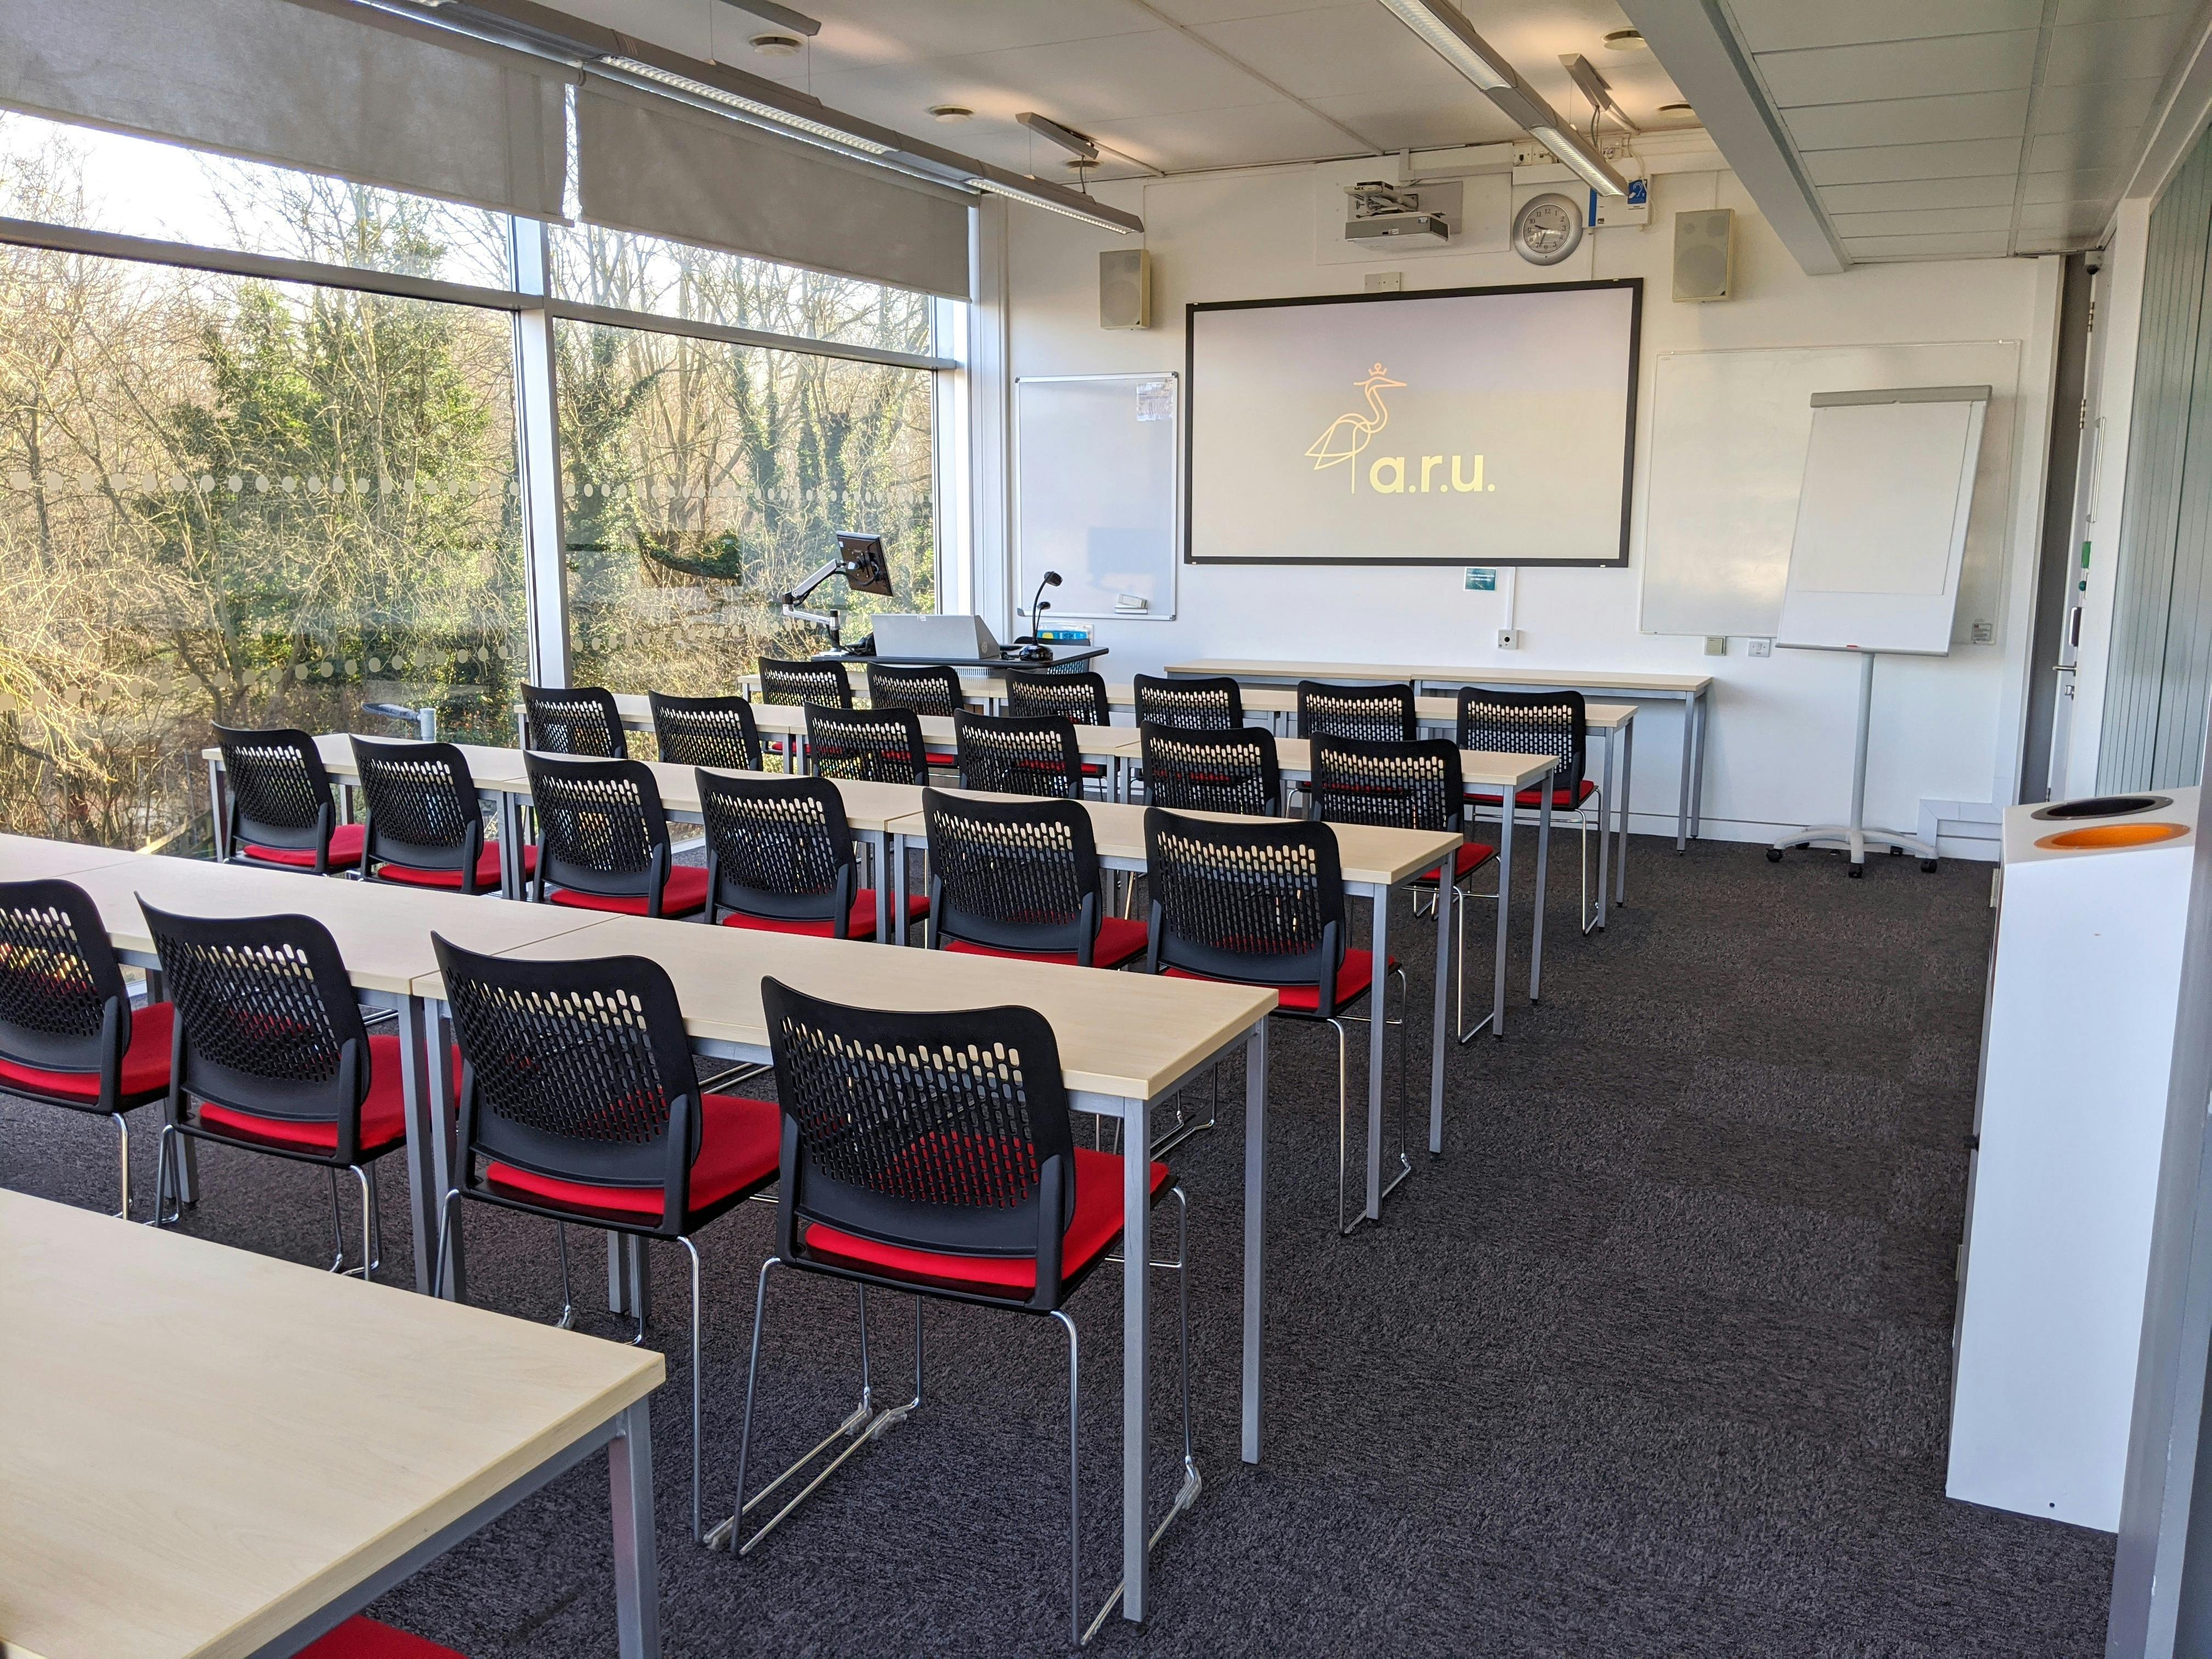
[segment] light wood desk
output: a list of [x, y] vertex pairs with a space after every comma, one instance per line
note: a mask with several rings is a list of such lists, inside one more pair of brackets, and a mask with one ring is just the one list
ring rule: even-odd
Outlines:
[[[310, 915], [331, 929], [357, 994], [368, 1006], [395, 1008], [399, 1014], [411, 1224], [417, 1289], [429, 1291], [438, 1200], [449, 1177], [453, 1139], [438, 1103], [450, 1097], [450, 1063], [442, 1044], [426, 1043], [423, 1006], [412, 990], [416, 980], [435, 970], [433, 930], [468, 948], [487, 952], [572, 932], [597, 920], [596, 912], [351, 881], [190, 860], [134, 855], [129, 862], [105, 865], [69, 877], [97, 906], [111, 942], [123, 959], [159, 972], [154, 942], [138, 902], [141, 896], [158, 908], [193, 916], [240, 917], [283, 914]], [[186, 1160], [185, 1188], [191, 1197], [191, 1165]]]
[[[1265, 1226], [1267, 1026], [1275, 993], [1255, 988], [1050, 968], [999, 958], [864, 948], [848, 942], [635, 918], [612, 918], [564, 939], [525, 945], [506, 954], [538, 961], [632, 954], [658, 961], [674, 982], [694, 1046], [711, 1055], [758, 1062], [771, 1058], [760, 981], [769, 975], [805, 993], [860, 1006], [896, 1010], [947, 1010], [1015, 1005], [1036, 1009], [1053, 1025], [1072, 1109], [1124, 1119], [1124, 1182], [1122, 1554], [1125, 1618], [1139, 1621], [1147, 1613], [1147, 1456], [1149, 1443], [1149, 1160], [1151, 1108], [1180, 1084], [1241, 1047], [1248, 1066], [1243, 1211], [1243, 1455], [1249, 1462], [1260, 1457]], [[435, 976], [416, 982], [417, 994], [442, 1002], [444, 983]], [[1177, 1497], [1177, 1510], [1196, 1495], [1187, 1487]]]
[[1417, 691], [1425, 684], [1571, 689], [1595, 696], [1616, 696], [1628, 700], [1680, 702], [1684, 712], [1677, 838], [1678, 853], [1698, 833], [1707, 724], [1713, 679], [1710, 675], [1538, 670], [1512, 667], [1255, 659], [1205, 659], [1166, 665], [1169, 675], [1228, 676], [1242, 680], [1294, 681], [1303, 678], [1346, 681], [1413, 682]]
[[[1370, 1028], [1366, 1190], [1363, 1214], [1370, 1221], [1379, 1219], [1387, 1190], [1382, 1181], [1383, 998], [1391, 890], [1439, 866], [1452, 856], [1462, 840], [1456, 834], [1337, 823], [1340, 863], [1347, 890], [1371, 898], [1371, 949], [1376, 967]], [[1140, 872], [1147, 867], [1143, 805], [1085, 800], [1101, 864], [1108, 869]], [[1440, 902], [1437, 912], [1438, 970], [1434, 990], [1430, 1101], [1430, 1152], [1442, 1152], [1443, 1112], [1448, 976], [1449, 904]], [[908, 845], [927, 843], [926, 820], [919, 814], [893, 824], [896, 860], [902, 870]], [[1041, 975], [1066, 971], [1113, 981], [1130, 976], [1047, 964], [1026, 964]], [[1502, 1008], [1504, 963], [1502, 931], [1496, 975], [1498, 1005]], [[1213, 813], [1192, 813], [1188, 816], [1249, 824], [1254, 819]], [[1018, 800], [1022, 797], [948, 790], [992, 800]]]
[[0, 834], [0, 882], [71, 878], [76, 873], [105, 865], [130, 861], [146, 855], [126, 850], [10, 834]]
[[[467, 763], [480, 793], [496, 795], [523, 783], [520, 750], [465, 744], [456, 745]], [[227, 859], [232, 851], [228, 843], [227, 783], [220, 747], [209, 747], [201, 751], [207, 771], [217, 859]], [[349, 732], [318, 734], [314, 743], [328, 774], [343, 787], [350, 787], [360, 776]], [[359, 733], [372, 743], [409, 743], [416, 740]]]
[[230, 1659], [295, 1652], [604, 1445], [611, 1468], [620, 1654], [651, 1659], [660, 1645], [647, 1399], [665, 1376], [661, 1354], [414, 1295], [0, 1190], [0, 1328], [11, 1334], [0, 1432], [0, 1651], [27, 1659]]

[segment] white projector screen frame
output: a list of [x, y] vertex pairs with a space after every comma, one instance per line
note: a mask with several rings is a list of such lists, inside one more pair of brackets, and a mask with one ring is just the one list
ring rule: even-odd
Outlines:
[[[1628, 564], [1644, 282], [1642, 278], [1191, 303], [1186, 307], [1183, 456], [1183, 560], [1193, 564], [1542, 566], [1616, 568]], [[1401, 496], [1395, 520], [1381, 520], [1368, 497]], [[1400, 443], [1374, 441], [1389, 428], [1391, 401], [1398, 404]], [[1493, 407], [1482, 401], [1486, 383], [1504, 386]], [[1488, 508], [1480, 519], [1463, 510], [1470, 495]], [[1539, 479], [1516, 498], [1516, 481]]]

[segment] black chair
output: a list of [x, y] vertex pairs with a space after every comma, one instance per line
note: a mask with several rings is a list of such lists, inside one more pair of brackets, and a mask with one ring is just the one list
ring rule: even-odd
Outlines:
[[1297, 736], [1310, 739], [1329, 736], [1374, 742], [1413, 743], [1418, 737], [1415, 702], [1411, 684], [1345, 684], [1302, 679], [1297, 686]]
[[961, 786], [972, 790], [1076, 799], [1083, 793], [1084, 769], [1073, 720], [1063, 715], [990, 716], [959, 711], [953, 716]]
[[[892, 665], [870, 661], [866, 669], [870, 705], [876, 709], [907, 708], [919, 714], [950, 718], [966, 708], [966, 694], [954, 669], [939, 665]], [[957, 763], [955, 756], [934, 751], [927, 757], [930, 766], [950, 769]]]
[[[167, 913], [140, 900], [175, 1010], [171, 1081], [156, 1170], [156, 1217], [162, 1218], [176, 1139], [185, 1137], [325, 1168], [329, 1176], [334, 1242], [331, 1270], [371, 1278], [381, 1258], [374, 1164], [405, 1145], [401, 1036], [368, 1034], [338, 946], [324, 924], [303, 915], [198, 919]], [[362, 1253], [358, 1267], [346, 1267], [337, 1188], [340, 1170], [356, 1176], [362, 1204]]]
[[[1560, 763], [1549, 779], [1553, 811], [1574, 813], [1579, 831], [1578, 866], [1580, 879], [1578, 920], [1583, 934], [1596, 927], [1596, 909], [1590, 897], [1589, 838], [1594, 799], [1599, 829], [1603, 833], [1604, 803], [1595, 783], [1587, 778], [1587, 710], [1583, 693], [1574, 690], [1509, 691], [1468, 687], [1461, 689], [1457, 701], [1457, 738], [1462, 750], [1556, 756]], [[1503, 812], [1503, 788], [1475, 787], [1468, 791], [1469, 807]], [[1543, 785], [1516, 791], [1515, 805], [1519, 811], [1535, 811], [1544, 804]]]
[[[854, 696], [846, 664], [839, 661], [788, 660], [762, 657], [757, 661], [763, 704], [795, 706], [814, 702], [841, 709], [854, 708]], [[787, 757], [793, 744], [782, 738], [769, 739], [768, 751]]]
[[525, 748], [543, 752], [585, 757], [619, 759], [628, 757], [627, 737], [611, 692], [601, 688], [549, 688], [525, 684], [521, 689], [525, 715]]
[[835, 709], [811, 702], [805, 706], [809, 762], [817, 775], [840, 779], [920, 785], [927, 783], [929, 763], [917, 714], [907, 708]]
[[649, 691], [647, 696], [661, 762], [668, 763], [750, 771], [764, 770], [762, 742], [750, 701], [743, 696], [678, 697]]
[[1281, 811], [1282, 783], [1273, 734], [1257, 726], [1221, 730], [1182, 728], [1147, 723], [1140, 732], [1141, 759], [1147, 804], [1177, 811], [1204, 811], [1273, 817]]
[[[1489, 1026], [1489, 1013], [1471, 1030], [1465, 1025], [1467, 908], [1473, 899], [1498, 896], [1473, 890], [1474, 873], [1495, 860], [1494, 847], [1465, 839], [1468, 827], [1458, 747], [1442, 739], [1403, 743], [1367, 743], [1322, 736], [1313, 742], [1312, 815], [1322, 821], [1452, 832], [1464, 838], [1455, 854], [1451, 890], [1457, 970], [1456, 1035], [1462, 1044]], [[1434, 872], [1413, 878], [1415, 892], [1437, 893], [1437, 878]]]
[[1079, 725], [1109, 726], [1113, 722], [1106, 684], [1098, 673], [1088, 672], [1016, 672], [1006, 674], [1007, 713], [1018, 715], [1060, 714]]
[[[362, 878], [477, 894], [501, 890], [501, 844], [485, 839], [481, 799], [466, 759], [457, 746], [442, 743], [422, 744], [368, 739], [351, 738], [365, 811], [365, 836], [358, 868]], [[535, 848], [524, 848], [522, 875], [526, 880], [536, 866]]]
[[[743, 779], [702, 771], [697, 774], [708, 855], [708, 898], [701, 920], [733, 927], [842, 939], [873, 939], [877, 933], [876, 891], [860, 884], [852, 836], [837, 786], [821, 777]], [[915, 895], [906, 901], [904, 923], [928, 915], [929, 900]]]
[[246, 730], [216, 725], [212, 727], [222, 757], [228, 802], [224, 836], [228, 861], [311, 872], [319, 876], [358, 866], [365, 834], [362, 825], [339, 823], [330, 776], [312, 736], [298, 729]]
[[70, 1111], [106, 1116], [117, 1126], [120, 1145], [120, 1217], [129, 1219], [131, 1207], [128, 1113], [167, 1097], [170, 1084], [173, 1005], [163, 1000], [135, 1009], [97, 907], [82, 888], [61, 880], [0, 882], [0, 1091]]
[[1188, 730], [1223, 731], [1241, 728], [1245, 722], [1239, 684], [1230, 677], [1175, 678], [1137, 675], [1133, 682], [1135, 721], [1139, 726], [1158, 725]]
[[1091, 820], [1075, 801], [991, 802], [925, 789], [922, 807], [931, 862], [931, 945], [951, 951], [1026, 958], [1103, 969], [1118, 968], [1145, 954], [1149, 941], [1144, 923], [1108, 915]]
[[642, 957], [555, 962], [526, 961], [470, 952], [433, 933], [461, 1063], [455, 1184], [441, 1196], [434, 1285], [447, 1285], [445, 1262], [456, 1198], [562, 1223], [564, 1321], [568, 1312], [564, 1224], [574, 1220], [639, 1240], [672, 1240], [685, 1247], [691, 1268], [692, 1534], [702, 1536], [701, 1453], [702, 1413], [700, 1231], [776, 1179], [781, 1119], [774, 1104], [702, 1091], [675, 991], [664, 969]]
[[[1348, 948], [1346, 902], [1335, 834], [1327, 823], [1308, 820], [1246, 824], [1188, 817], [1152, 807], [1146, 814], [1148, 889], [1151, 896], [1149, 970], [1179, 977], [1204, 978], [1269, 987], [1278, 992], [1277, 1014], [1291, 1020], [1325, 1023], [1336, 1032], [1338, 1052], [1340, 1139], [1338, 1225], [1342, 1235], [1358, 1224], [1346, 1221], [1349, 1109], [1346, 1019], [1361, 1018], [1346, 1012], [1369, 1000], [1378, 969], [1370, 951]], [[1382, 966], [1400, 984], [1400, 1170], [1383, 1189], [1386, 1196], [1412, 1174], [1405, 1121], [1404, 974], [1395, 960]]]
[[[1083, 1641], [1079, 1459], [1080, 1429], [1077, 1334], [1066, 1303], [1111, 1252], [1121, 1232], [1123, 1170], [1121, 1157], [1075, 1146], [1054, 1034], [1041, 1014], [1018, 1006], [937, 1013], [885, 1012], [848, 1007], [805, 995], [768, 977], [762, 985], [783, 1119], [776, 1249], [759, 1273], [732, 1544], [739, 1555], [754, 1549], [838, 1463], [922, 1403], [921, 1302], [925, 1299], [1048, 1317], [1063, 1327], [1068, 1342], [1071, 1636]], [[791, 1470], [749, 1499], [744, 1496], [769, 1276], [777, 1266], [843, 1280], [868, 1288], [915, 1297], [915, 1387], [912, 1401], [885, 1411], [872, 1407], [865, 1368], [863, 1407]], [[1190, 1440], [1186, 1200], [1164, 1163], [1149, 1162], [1151, 1200], [1173, 1195], [1177, 1206], [1177, 1251], [1170, 1264], [1178, 1274], [1185, 1472], [1173, 1513], [1194, 1502], [1200, 1484]], [[740, 1537], [747, 1516], [832, 1446], [837, 1456], [750, 1536]]]
[[703, 866], [674, 864], [665, 810], [651, 769], [636, 761], [562, 758], [531, 752], [524, 757], [540, 836], [530, 890], [531, 900], [631, 915], [683, 917], [701, 910], [708, 901], [708, 877]]

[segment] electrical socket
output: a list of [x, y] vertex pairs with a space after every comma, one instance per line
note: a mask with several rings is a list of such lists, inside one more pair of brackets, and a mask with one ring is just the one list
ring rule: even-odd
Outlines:
[[1520, 639], [1519, 631], [1515, 629], [1500, 629], [1498, 633], [1498, 644], [1499, 648], [1510, 650], [1518, 648]]
[[1772, 656], [1773, 641], [1767, 637], [1753, 637], [1747, 641], [1747, 655], [1755, 658], [1765, 658]]
[[1986, 621], [1977, 621], [1971, 625], [1971, 643], [1984, 645], [1994, 643], [1995, 632], [1993, 623]]

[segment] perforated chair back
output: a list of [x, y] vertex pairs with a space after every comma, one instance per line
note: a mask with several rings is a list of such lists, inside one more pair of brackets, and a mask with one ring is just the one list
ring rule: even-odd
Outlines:
[[835, 709], [814, 703], [805, 705], [810, 761], [817, 773], [827, 777], [919, 785], [927, 782], [927, 757], [916, 712], [907, 708]]
[[1091, 966], [1103, 914], [1101, 872], [1090, 815], [1074, 801], [999, 802], [978, 800], [926, 788], [921, 798], [930, 855], [933, 946], [957, 940], [994, 949], [1037, 953], [1073, 951], [1079, 965]]
[[377, 863], [389, 863], [416, 870], [458, 872], [463, 893], [479, 893], [478, 868], [485, 842], [481, 801], [465, 757], [453, 744], [377, 741], [356, 736], [351, 741], [367, 815], [361, 871], [367, 878]]
[[1075, 799], [1082, 793], [1082, 762], [1073, 720], [1063, 715], [993, 716], [970, 714], [963, 709], [954, 714], [958, 769], [963, 787], [981, 791]]
[[359, 1006], [335, 939], [322, 923], [308, 916], [282, 915], [248, 918], [186, 918], [141, 902], [175, 1012], [174, 1082], [179, 1091], [262, 1117], [336, 1126], [336, 1141], [329, 1160], [340, 1166], [357, 1161], [361, 1107], [372, 1083], [368, 1042]]
[[668, 763], [755, 771], [764, 769], [761, 740], [750, 700], [739, 696], [688, 698], [647, 693], [661, 762]]
[[1331, 736], [1373, 742], [1413, 743], [1418, 735], [1415, 702], [1411, 684], [1345, 684], [1302, 679], [1297, 688], [1297, 732], [1304, 739]]
[[1281, 779], [1273, 735], [1261, 728], [1239, 726], [1233, 730], [1188, 730], [1148, 723], [1141, 729], [1140, 744], [1147, 801], [1176, 811], [1206, 811], [1266, 816], [1279, 814], [1282, 797]]
[[1459, 750], [1449, 741], [1370, 742], [1324, 736], [1314, 740], [1310, 790], [1313, 817], [1322, 821], [1429, 830], [1459, 831], [1464, 825], [1464, 799]]
[[[659, 963], [635, 956], [551, 962], [524, 961], [472, 952], [432, 934], [462, 1059], [458, 1184], [477, 1189], [478, 1157], [555, 1179], [662, 1191], [658, 1231], [672, 1236], [684, 1231], [690, 1165], [698, 1152], [702, 1127], [700, 1088], [673, 984]], [[635, 1213], [625, 1213], [626, 1224], [641, 1224]]]
[[628, 757], [627, 737], [611, 692], [601, 688], [546, 688], [526, 684], [522, 687], [526, 749], [562, 755], [617, 759]]
[[1244, 718], [1239, 684], [1232, 677], [1171, 678], [1138, 675], [1133, 683], [1135, 720], [1139, 726], [1158, 724], [1182, 729], [1227, 730], [1243, 727]]
[[848, 938], [851, 911], [858, 893], [858, 874], [852, 836], [837, 786], [821, 777], [738, 779], [701, 770], [697, 774], [709, 869], [709, 898], [703, 919], [712, 923], [726, 910], [777, 920], [828, 922], [834, 938]]
[[40, 1070], [100, 1075], [102, 1098], [112, 1102], [119, 1086], [121, 1059], [131, 1045], [132, 1017], [130, 996], [97, 907], [82, 888], [63, 880], [0, 882], [0, 1059]]
[[854, 695], [847, 667], [841, 661], [799, 661], [761, 657], [757, 663], [763, 703], [779, 705], [818, 703], [847, 709], [854, 705]]
[[1245, 824], [1184, 817], [1154, 807], [1146, 812], [1148, 886], [1152, 896], [1152, 969], [1177, 968], [1209, 976], [1274, 986], [1316, 986], [1321, 1015], [1334, 1013], [1336, 978], [1345, 954], [1346, 900], [1336, 836], [1328, 824], [1310, 820]]
[[965, 695], [956, 671], [939, 665], [896, 665], [871, 661], [866, 664], [866, 673], [871, 705], [878, 709], [909, 708], [919, 714], [949, 717], [965, 707]]
[[666, 818], [653, 775], [647, 766], [635, 761], [560, 758], [532, 752], [524, 757], [539, 828], [539, 856], [533, 878], [532, 897], [542, 901], [548, 884], [598, 896], [646, 898], [649, 915], [659, 915], [672, 853]]
[[1112, 723], [1106, 683], [1098, 673], [1088, 672], [1016, 672], [1006, 676], [1007, 710], [1016, 715], [1060, 714], [1079, 725], [1107, 726]]
[[337, 817], [328, 772], [310, 734], [297, 729], [247, 730], [215, 725], [212, 729], [221, 750], [228, 781], [229, 844], [235, 849], [240, 842], [280, 849], [314, 852], [316, 873], [325, 873], [329, 842]]
[[1467, 750], [1556, 756], [1562, 761], [1546, 786], [1574, 798], [1586, 774], [1587, 727], [1586, 702], [1582, 692], [1572, 690], [1511, 691], [1468, 687], [1459, 692], [1457, 714], [1458, 748]]
[[1056, 1306], [1061, 1290], [1062, 1237], [1075, 1200], [1073, 1137], [1057, 1047], [1049, 1024], [1034, 1010], [1009, 1006], [950, 1012], [890, 1012], [850, 1007], [801, 994], [770, 977], [761, 982], [784, 1127], [780, 1183], [779, 1254], [787, 1260], [806, 1261], [799, 1224], [818, 1223], [892, 1245], [935, 1253], [1036, 1259], [1035, 1307]]

